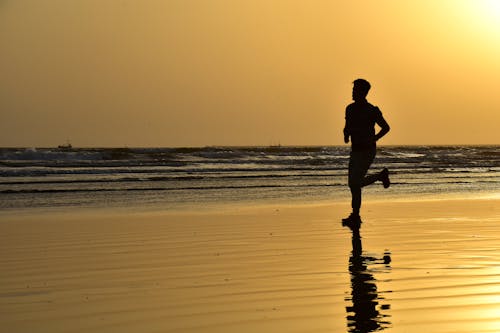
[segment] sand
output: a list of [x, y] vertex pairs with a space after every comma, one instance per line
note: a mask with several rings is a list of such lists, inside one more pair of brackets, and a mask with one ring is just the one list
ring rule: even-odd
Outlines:
[[388, 332], [500, 332], [500, 207], [498, 199], [480, 200], [457, 200], [365, 202], [361, 232], [362, 253], [352, 253], [360, 245], [339, 222], [348, 210], [348, 204], [241, 207], [232, 207], [196, 212], [156, 212], [126, 213], [100, 210], [0, 216], [0, 325], [2, 332], [285, 332], [367, 332], [384, 329]]

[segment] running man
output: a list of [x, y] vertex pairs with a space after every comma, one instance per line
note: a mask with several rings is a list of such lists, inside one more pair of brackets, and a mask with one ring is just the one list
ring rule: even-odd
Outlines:
[[[382, 181], [384, 188], [390, 187], [389, 172], [386, 167], [379, 173], [367, 176], [367, 173], [376, 155], [376, 142], [389, 132], [390, 128], [378, 107], [374, 106], [367, 101], [366, 97], [371, 87], [370, 83], [363, 79], [356, 79], [353, 83], [352, 97], [354, 102], [347, 106], [345, 119], [346, 119], [345, 127], [343, 131], [345, 144], [351, 142], [351, 149], [348, 172], [348, 183], [352, 196], [352, 212], [349, 217], [342, 220], [343, 224], [352, 227], [359, 227], [361, 223], [360, 213], [361, 203], [361, 188], [377, 181]], [[379, 132], [375, 134], [375, 123], [381, 128]]]

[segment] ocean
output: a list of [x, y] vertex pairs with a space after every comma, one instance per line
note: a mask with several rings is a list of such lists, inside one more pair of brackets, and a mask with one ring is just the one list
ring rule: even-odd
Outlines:
[[[347, 167], [350, 149], [346, 146], [302, 147], [271, 146], [265, 147], [146, 148], [0, 148], [0, 210], [14, 212], [28, 209], [119, 208], [136, 210], [147, 209], [172, 210], [214, 207], [226, 204], [287, 203], [351, 200], [347, 182]], [[456, 195], [473, 197], [496, 196], [500, 195], [500, 146], [380, 146], [370, 172], [378, 172], [384, 167], [389, 168], [392, 185], [388, 190], [376, 184], [363, 189], [364, 199], [396, 200]]]

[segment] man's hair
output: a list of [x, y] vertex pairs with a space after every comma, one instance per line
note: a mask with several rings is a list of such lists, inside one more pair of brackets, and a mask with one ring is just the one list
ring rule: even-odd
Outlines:
[[353, 81], [354, 87], [358, 89], [362, 92], [363, 92], [365, 96], [367, 95], [371, 87], [370, 83], [367, 80], [363, 79], [359, 78], [361, 79], [355, 79], [357, 80]]

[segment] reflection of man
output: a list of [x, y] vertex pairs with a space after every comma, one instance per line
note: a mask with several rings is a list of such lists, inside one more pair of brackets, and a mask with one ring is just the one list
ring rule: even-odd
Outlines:
[[[388, 309], [389, 305], [379, 306], [378, 300], [383, 299], [378, 295], [375, 277], [369, 271], [367, 264], [371, 261], [376, 261], [377, 259], [363, 256], [362, 251], [361, 238], [359, 233], [359, 229], [353, 229], [352, 240], [353, 249], [349, 264], [349, 270], [351, 277], [351, 288], [352, 288], [350, 301], [352, 302], [352, 306], [346, 308], [349, 332], [370, 332], [379, 331], [391, 325], [387, 319], [388, 315], [383, 314], [376, 308], [384, 309]], [[390, 258], [389, 256], [384, 256], [383, 262], [388, 265]]]
[[[363, 79], [358, 79], [353, 82], [352, 98], [354, 102], [347, 106], [345, 119], [344, 138], [345, 143], [349, 143], [349, 138], [351, 141], [351, 150], [349, 164], [349, 172], [348, 181], [352, 196], [352, 212], [349, 217], [343, 219], [343, 223], [349, 225], [359, 225], [361, 222], [360, 216], [361, 198], [361, 188], [371, 184], [378, 180], [382, 181], [384, 188], [390, 187], [389, 171], [385, 168], [377, 174], [366, 176], [367, 172], [375, 157], [376, 153], [376, 142], [389, 132], [390, 128], [378, 107], [374, 106], [367, 101], [366, 97], [371, 86], [369, 82]], [[382, 128], [379, 132], [375, 134], [375, 123]]]

